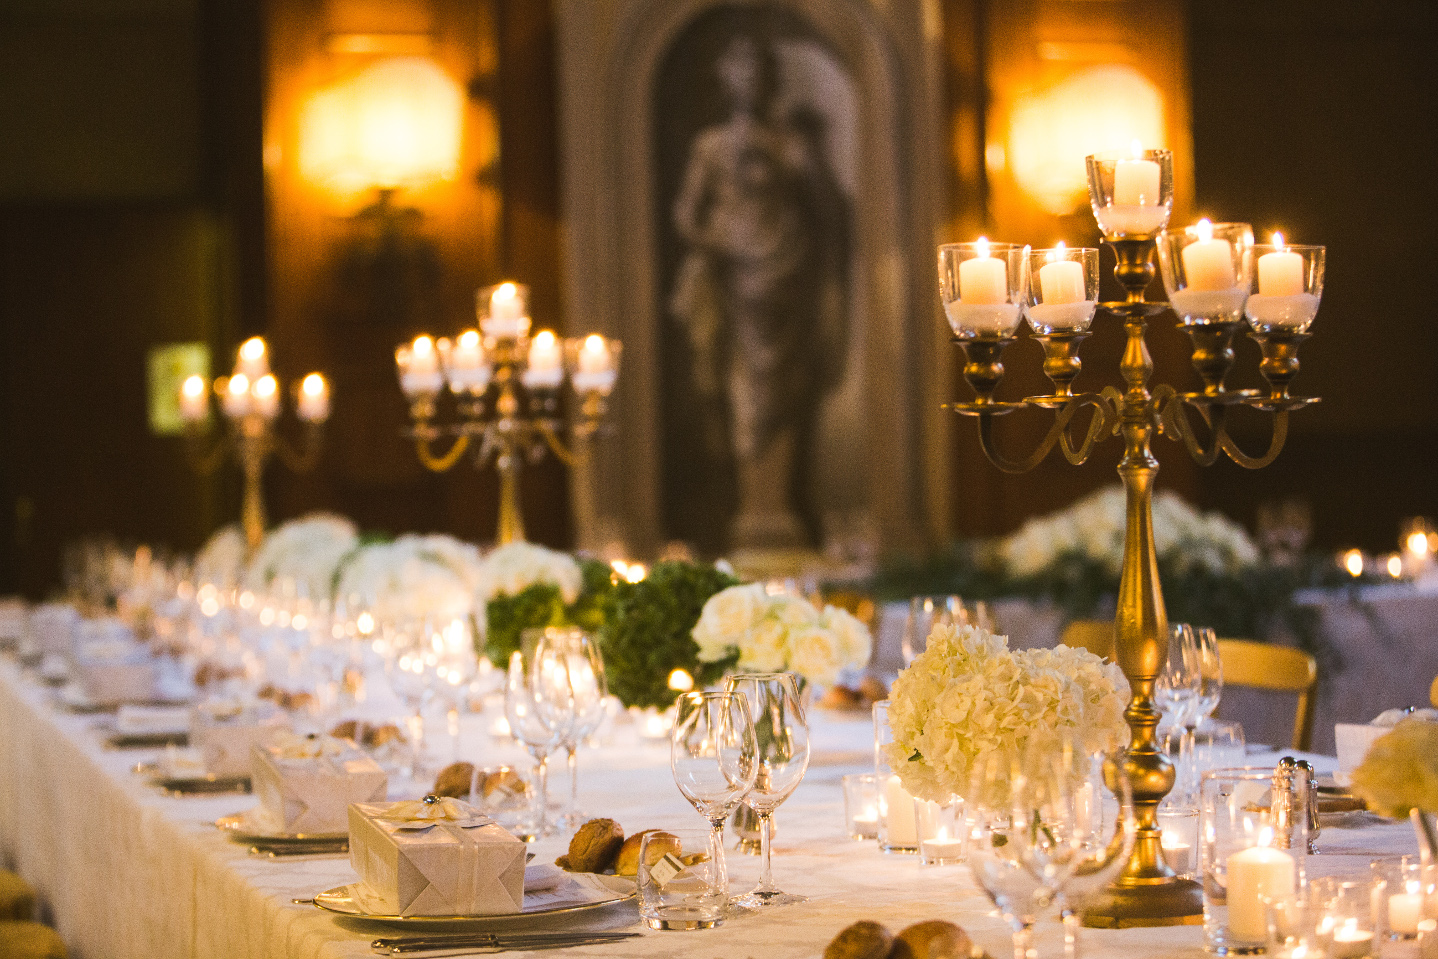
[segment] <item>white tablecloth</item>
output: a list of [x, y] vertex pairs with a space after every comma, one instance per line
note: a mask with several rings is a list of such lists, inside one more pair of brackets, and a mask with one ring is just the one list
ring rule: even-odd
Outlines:
[[[32, 682], [9, 660], [0, 662], [0, 855], [31, 881], [76, 959], [153, 959], [159, 957], [338, 959], [371, 955], [368, 942], [394, 930], [347, 920], [289, 901], [355, 880], [347, 858], [264, 861], [217, 833], [212, 822], [254, 803], [250, 797], [165, 798], [130, 770], [155, 751], [106, 751], [95, 719], [52, 709], [50, 692]], [[962, 866], [922, 869], [913, 857], [883, 856], [872, 843], [848, 842], [843, 833], [840, 776], [869, 765], [871, 733], [867, 719], [814, 715], [814, 757], [806, 780], [778, 812], [773, 872], [781, 888], [810, 896], [810, 902], [729, 920], [719, 929], [701, 932], [642, 931], [633, 903], [551, 921], [544, 928], [624, 928], [645, 932], [641, 938], [577, 951], [592, 957], [700, 956], [706, 959], [817, 959], [835, 932], [861, 917], [878, 920], [896, 931], [911, 922], [940, 917], [962, 924], [994, 957], [1009, 954], [1008, 932]], [[632, 740], [582, 753], [581, 800], [589, 812], [615, 817], [630, 832], [651, 826], [703, 824], [672, 783], [666, 747]], [[1407, 823], [1323, 833], [1324, 854], [1311, 860], [1315, 872], [1366, 874], [1369, 857], [1417, 851]], [[1201, 956], [1201, 927], [1085, 932], [1086, 954], [1099, 957]], [[520, 760], [516, 751], [491, 743], [477, 716], [466, 721], [464, 754], [480, 763]], [[739, 891], [756, 881], [757, 859], [731, 854], [733, 885]], [[1039, 924], [1040, 954], [1060, 955], [1059, 925], [1052, 918]], [[548, 860], [563, 850], [567, 836], [538, 843], [537, 856]]]

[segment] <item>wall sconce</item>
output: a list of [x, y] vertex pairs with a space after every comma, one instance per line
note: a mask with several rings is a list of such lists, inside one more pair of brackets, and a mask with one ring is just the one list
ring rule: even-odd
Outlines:
[[459, 172], [464, 98], [460, 86], [431, 59], [421, 56], [386, 57], [313, 94], [300, 113], [299, 166], [304, 178], [343, 194], [353, 194], [376, 187], [384, 204], [397, 189], [418, 187], [440, 180], [454, 180]]
[[1089, 203], [1084, 157], [1106, 150], [1127, 147], [1134, 139], [1146, 144], [1167, 142], [1162, 91], [1135, 68], [1119, 63], [1087, 68], [1070, 75], [1045, 90], [1019, 100], [1013, 109], [1009, 135], [1008, 162], [1018, 186], [1049, 214], [1066, 215]]

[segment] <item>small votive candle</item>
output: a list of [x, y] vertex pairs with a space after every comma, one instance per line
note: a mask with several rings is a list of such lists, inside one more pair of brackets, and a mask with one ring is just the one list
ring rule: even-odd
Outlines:
[[873, 774], [851, 774], [842, 777], [847, 833], [852, 840], [875, 840], [878, 834], [879, 806], [879, 777]]
[[1358, 928], [1358, 920], [1348, 919], [1334, 928], [1331, 941], [1330, 955], [1335, 959], [1363, 959], [1373, 953], [1373, 932]]
[[957, 864], [963, 862], [966, 849], [962, 800], [954, 799], [944, 804], [919, 800], [913, 802], [921, 865], [929, 866]]

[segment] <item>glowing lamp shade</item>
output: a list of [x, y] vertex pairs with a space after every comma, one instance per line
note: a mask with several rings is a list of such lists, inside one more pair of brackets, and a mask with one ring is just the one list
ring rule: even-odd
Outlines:
[[309, 180], [341, 190], [358, 190], [370, 187], [391, 188], [414, 186], [437, 180], [452, 180], [458, 175], [463, 107], [463, 97], [459, 86], [435, 62], [421, 56], [385, 59], [314, 94], [301, 111], [299, 157], [301, 172]]
[[1022, 190], [1050, 214], [1064, 215], [1087, 203], [1088, 193], [1085, 157], [1102, 151], [1125, 148], [1134, 140], [1155, 148], [1165, 144], [1164, 100], [1158, 87], [1132, 67], [1121, 65], [1095, 66], [1073, 74], [1044, 91], [1023, 98], [1015, 105], [1010, 124], [1008, 158], [1014, 178]]

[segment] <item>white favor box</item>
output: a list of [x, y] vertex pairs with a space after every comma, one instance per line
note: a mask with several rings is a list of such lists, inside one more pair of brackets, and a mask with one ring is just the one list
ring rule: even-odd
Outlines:
[[348, 825], [347, 807], [353, 802], [383, 802], [387, 796], [387, 776], [374, 760], [344, 741], [325, 738], [334, 750], [331, 754], [305, 757], [286, 757], [286, 752], [294, 752], [294, 743], [271, 742], [253, 747], [251, 753], [252, 789], [259, 799], [266, 819], [276, 830], [287, 833], [344, 833]]
[[490, 820], [478, 816], [485, 824], [467, 827], [444, 821], [425, 829], [410, 829], [381, 818], [392, 804], [357, 804], [349, 807], [349, 837], [351, 864], [385, 914], [404, 916], [474, 916], [514, 914], [522, 912], [527, 845]]
[[254, 747], [261, 746], [290, 729], [290, 722], [283, 712], [267, 703], [262, 706], [249, 706], [231, 713], [215, 709], [213, 704], [203, 703], [196, 706], [191, 714], [189, 743], [202, 756], [207, 774], [223, 777], [249, 776], [251, 772], [251, 755]]

